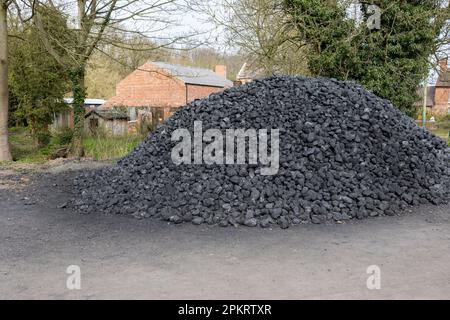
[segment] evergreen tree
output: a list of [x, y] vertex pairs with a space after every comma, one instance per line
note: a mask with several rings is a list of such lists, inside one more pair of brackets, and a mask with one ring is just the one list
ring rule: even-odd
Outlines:
[[[376, 94], [389, 100], [401, 110], [412, 116], [416, 112], [414, 104], [418, 99], [416, 91], [428, 74], [430, 57], [435, 51], [441, 30], [448, 16], [448, 9], [442, 7], [442, 1], [437, 0], [415, 1], [403, 1], [379, 0], [362, 4], [363, 22], [348, 18], [348, 8], [339, 1], [299, 0], [286, 0], [286, 7], [291, 17], [291, 24], [299, 30], [300, 36], [297, 41], [307, 44], [310, 51], [308, 58], [308, 65], [312, 75], [331, 77], [344, 80], [354, 80]], [[380, 10], [380, 28], [370, 29], [365, 22], [375, 13], [369, 9], [369, 5], [376, 5]]]
[[[8, 79], [10, 94], [15, 99], [11, 99], [11, 104], [10, 108], [16, 121], [26, 122], [28, 124], [32, 134], [40, 145], [45, 144], [48, 137], [48, 126], [53, 122], [54, 114], [66, 107], [63, 102], [63, 97], [70, 89], [65, 70], [46, 51], [38, 36], [37, 31], [32, 24], [21, 25], [19, 29], [10, 31], [11, 36], [9, 42], [9, 50], [10, 62]], [[55, 23], [56, 19], [48, 19], [47, 24]]]

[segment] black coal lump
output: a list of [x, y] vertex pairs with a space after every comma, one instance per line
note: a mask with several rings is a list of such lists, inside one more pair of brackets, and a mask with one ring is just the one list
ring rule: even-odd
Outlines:
[[[80, 174], [74, 181], [75, 198], [67, 205], [83, 213], [112, 213], [162, 219], [172, 223], [213, 224], [223, 226], [273, 227], [286, 228], [293, 224], [306, 223], [322, 223], [396, 214], [409, 206], [448, 203], [450, 194], [450, 150], [445, 142], [417, 125], [414, 121], [398, 110], [389, 102], [353, 83], [324, 78], [312, 78], [277, 75], [212, 95], [206, 99], [196, 100], [181, 108], [129, 154], [112, 167]], [[272, 176], [261, 176], [262, 164], [174, 164], [170, 153], [177, 142], [171, 141], [173, 131], [182, 128], [193, 132], [194, 121], [201, 121], [205, 130], [210, 129], [280, 129], [278, 173]]]

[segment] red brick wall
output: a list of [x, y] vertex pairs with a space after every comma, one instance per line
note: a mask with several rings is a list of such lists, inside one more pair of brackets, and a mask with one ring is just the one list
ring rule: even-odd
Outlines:
[[133, 72], [118, 84], [116, 88], [116, 96], [108, 100], [104, 105], [106, 107], [120, 106], [139, 107], [159, 107], [164, 108], [164, 119], [166, 119], [173, 113], [173, 109], [182, 106], [191, 101], [209, 96], [210, 94], [223, 91], [223, 88], [186, 84], [182, 81], [166, 74], [151, 63], [146, 63], [137, 70]]
[[433, 114], [435, 115], [444, 114], [448, 112], [449, 104], [449, 100], [450, 88], [444, 87], [436, 87], [435, 98], [435, 104], [433, 107]]
[[173, 107], [184, 105], [186, 100], [186, 90], [183, 82], [160, 71], [155, 66], [150, 63], [146, 63], [137, 70], [133, 72], [118, 84], [116, 88], [116, 96], [110, 99], [106, 102], [105, 106], [110, 107], [117, 105], [132, 106], [150, 106]]
[[435, 104], [439, 104], [440, 105], [444, 104], [448, 104], [450, 88], [442, 87], [436, 87], [435, 98]]
[[190, 102], [196, 99], [199, 99], [207, 97], [211, 94], [214, 93], [220, 92], [224, 90], [223, 88], [204, 86], [196, 85], [192, 85], [188, 84], [187, 86], [188, 98], [188, 102]]

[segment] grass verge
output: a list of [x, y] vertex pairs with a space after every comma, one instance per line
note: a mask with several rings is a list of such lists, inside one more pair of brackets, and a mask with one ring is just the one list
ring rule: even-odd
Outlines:
[[85, 156], [97, 160], [111, 160], [118, 159], [123, 157], [129, 153], [142, 141], [142, 137], [138, 136], [117, 136], [115, 137], [85, 137], [82, 142], [85, 152]]
[[450, 133], [450, 129], [438, 128], [439, 129], [431, 130], [430, 130], [433, 134], [439, 137], [448, 143], [449, 147], [450, 145], [450, 139], [449, 135]]
[[[49, 145], [42, 147], [38, 146], [27, 128], [20, 127], [16, 128], [10, 128], [9, 133], [9, 139], [11, 147], [11, 151], [14, 161], [20, 163], [41, 164], [47, 162], [50, 153], [61, 146], [62, 141], [60, 136], [53, 136], [50, 141]], [[129, 153], [142, 141], [143, 137], [132, 135], [128, 136], [110, 137], [101, 135], [92, 137], [84, 137], [82, 142], [85, 150], [85, 156], [97, 160], [114, 160], [123, 157]]]

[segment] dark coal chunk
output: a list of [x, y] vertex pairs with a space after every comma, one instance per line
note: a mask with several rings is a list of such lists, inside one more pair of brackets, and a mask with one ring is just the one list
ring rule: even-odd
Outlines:
[[[83, 213], [101, 212], [158, 218], [175, 223], [190, 222], [196, 225], [204, 223], [225, 226], [245, 225], [251, 227], [260, 226], [265, 228], [277, 225], [282, 228], [301, 223], [321, 223], [396, 214], [410, 206], [448, 203], [450, 196], [450, 150], [445, 142], [420, 127], [389, 103], [353, 83], [323, 78], [294, 77], [277, 75], [195, 101], [181, 108], [129, 154], [114, 166], [97, 171], [83, 173], [74, 181], [75, 199], [66, 205]], [[268, 167], [266, 162], [249, 163], [249, 154], [245, 154], [245, 164], [175, 164], [170, 155], [177, 142], [172, 141], [172, 133], [178, 129], [186, 129], [193, 134], [195, 121], [201, 121], [204, 129], [219, 129], [225, 135], [227, 129], [262, 130], [280, 129], [278, 171], [273, 175], [261, 175], [262, 169]], [[239, 155], [235, 147], [234, 160]], [[273, 151], [269, 142], [268, 153]]]

